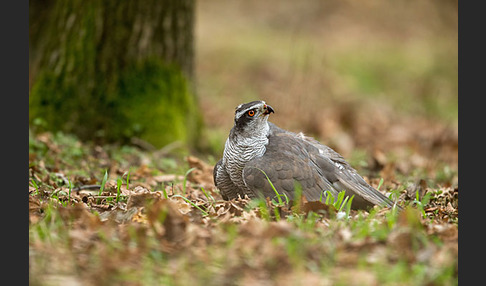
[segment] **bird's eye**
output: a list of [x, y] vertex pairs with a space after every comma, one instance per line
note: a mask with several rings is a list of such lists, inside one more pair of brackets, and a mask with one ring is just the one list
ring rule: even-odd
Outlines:
[[253, 117], [255, 115], [255, 111], [254, 110], [250, 110], [247, 112], [248, 116]]

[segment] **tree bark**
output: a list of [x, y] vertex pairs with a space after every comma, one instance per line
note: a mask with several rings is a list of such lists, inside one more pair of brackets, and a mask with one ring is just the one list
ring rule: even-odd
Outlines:
[[192, 82], [193, 74], [194, 48], [193, 36], [195, 0], [141, 0], [137, 1], [115, 0], [87, 0], [83, 1], [45, 0], [30, 0], [29, 5], [29, 35], [30, 119], [39, 118], [45, 120], [50, 129], [75, 133], [82, 139], [102, 138], [111, 141], [126, 140], [133, 136], [142, 138], [157, 146], [161, 146], [177, 140], [192, 144], [196, 141], [202, 123]]

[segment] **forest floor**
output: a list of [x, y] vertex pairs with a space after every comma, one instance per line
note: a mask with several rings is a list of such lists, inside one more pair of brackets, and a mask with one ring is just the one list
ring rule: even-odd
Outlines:
[[[29, 144], [29, 270], [31, 285], [337, 285], [456, 285], [458, 269], [458, 183], [456, 166], [443, 160], [456, 160], [457, 138], [453, 130], [432, 126], [422, 144], [431, 148], [420, 148], [443, 156], [430, 156], [413, 151], [391, 160], [380, 151], [369, 156], [356, 151], [349, 161], [374, 187], [395, 198], [406, 209], [399, 213], [395, 209], [377, 208], [368, 211], [350, 211], [344, 215], [332, 206], [321, 203], [303, 202], [299, 205], [286, 207], [275, 202], [243, 199], [224, 201], [214, 186], [212, 176], [212, 162], [188, 155], [174, 155], [166, 149], [147, 151], [134, 146], [100, 145], [79, 142], [74, 136], [58, 133], [30, 133]], [[87, 185], [102, 185], [89, 189], [76, 188]]]

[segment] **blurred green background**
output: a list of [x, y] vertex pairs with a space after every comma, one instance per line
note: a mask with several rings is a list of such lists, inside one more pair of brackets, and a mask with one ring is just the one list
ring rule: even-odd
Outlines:
[[[122, 127], [110, 139], [137, 136], [159, 148], [174, 141], [180, 141], [201, 152], [220, 156], [227, 135], [233, 123], [234, 108], [240, 103], [257, 99], [263, 99], [277, 111], [270, 120], [282, 127], [295, 131], [304, 131], [347, 155], [353, 147], [386, 149], [389, 137], [397, 138], [406, 133], [411, 134], [406, 144], [420, 137], [420, 132], [429, 132], [428, 126], [445, 126], [457, 134], [458, 106], [458, 1], [387, 1], [383, 0], [367, 1], [310, 1], [201, 0], [195, 1], [181, 1], [195, 13], [189, 22], [193, 25], [192, 75], [181, 73], [157, 59], [144, 62], [138, 60], [123, 66], [122, 81], [117, 81], [116, 88], [97, 91], [101, 102], [104, 95], [112, 91], [109, 97], [122, 101], [110, 106], [115, 110], [102, 117], [100, 113], [89, 113], [90, 117], [101, 116], [98, 125], [105, 132]], [[37, 76], [31, 81], [30, 102], [31, 126], [44, 120], [46, 129], [60, 129], [71, 133], [77, 128], [65, 128], [55, 122], [68, 120], [61, 107], [36, 112], [41, 94], [63, 99], [66, 90], [85, 87], [74, 84], [67, 88], [65, 83], [51, 84], [60, 77], [70, 78], [68, 74], [57, 73]], [[166, 100], [156, 97], [165, 89], [181, 100]], [[139, 15], [150, 14], [150, 1], [142, 2], [145, 8]], [[74, 105], [69, 108], [85, 111], [89, 106]], [[108, 125], [102, 124], [120, 115], [126, 115]], [[175, 113], [191, 119], [187, 121], [171, 115]], [[182, 109], [176, 107], [186, 104], [191, 107]], [[76, 65], [64, 72], [76, 70]], [[150, 87], [146, 83], [159, 81]], [[159, 3], [177, 3], [172, 0]], [[113, 29], [123, 26], [115, 23]], [[100, 80], [108, 85], [109, 79]], [[31, 8], [31, 18], [36, 16]], [[124, 44], [119, 42], [116, 50]], [[89, 141], [90, 135], [82, 137]]]
[[[407, 158], [419, 149], [429, 149], [423, 156], [440, 160], [441, 154], [457, 154], [457, 150], [441, 149], [446, 143], [457, 144], [458, 96], [458, 1], [237, 1], [198, 1], [196, 17], [196, 68], [198, 93], [213, 150], [221, 154], [225, 139], [233, 123], [234, 107], [243, 102], [262, 98], [277, 111], [269, 119], [282, 127], [295, 131], [302, 131], [317, 138], [348, 157], [358, 149], [389, 151], [402, 148]], [[443, 160], [453, 165], [457, 162], [457, 155]]]

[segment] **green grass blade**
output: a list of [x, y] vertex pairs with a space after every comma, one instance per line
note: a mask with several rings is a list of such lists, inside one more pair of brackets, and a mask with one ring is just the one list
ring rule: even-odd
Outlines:
[[166, 199], [168, 199], [168, 195], [166, 190], [164, 186], [163, 187], [162, 189], [164, 197]]
[[201, 189], [203, 193], [206, 197], [209, 200], [207, 201], [215, 202], [215, 200], [213, 196], [211, 194], [207, 193], [203, 187], [201, 187]]
[[68, 179], [68, 185], [69, 189], [68, 196], [68, 203], [72, 202], [71, 201], [71, 194], [73, 186], [72, 182], [70, 182], [72, 181]]
[[105, 172], [105, 173], [101, 183], [101, 184], [99, 193], [100, 197], [104, 189], [106, 182], [108, 178], [108, 174], [106, 169]]
[[32, 186], [36, 189], [36, 194], [39, 194], [39, 188], [37, 184], [34, 179], [31, 179]]
[[130, 170], [129, 170], [126, 172], [127, 174], [126, 182], [127, 190], [129, 189], [129, 182], [130, 174]]
[[275, 214], [276, 221], [280, 221], [281, 217], [280, 218], [280, 213], [278, 209], [278, 207], [274, 207], [274, 216]]
[[195, 167], [190, 169], [185, 173], [183, 183], [183, 194], [186, 195], [186, 187], [187, 177], [190, 173], [196, 169]]
[[123, 179], [119, 178], [117, 180], [117, 190], [116, 203], [118, 203], [120, 198], [120, 188], [122, 184], [122, 180]]
[[326, 195], [327, 193], [326, 197], [325, 204], [329, 205], [331, 202], [332, 201], [333, 203], [334, 199], [333, 194], [328, 190], [326, 190]]
[[284, 205], [284, 204], [281, 197], [285, 197], [286, 203], [287, 205], [289, 202], [288, 196], [284, 193], [285, 194], [280, 194], [276, 189], [272, 182], [267, 175], [264, 170], [263, 170], [259, 168], [253, 167], [255, 168], [263, 173], [270, 185], [274, 192], [275, 192], [277, 200], [279, 205]]
[[378, 185], [377, 190], [379, 190], [382, 185], [384, 181], [384, 180], [382, 177]]
[[348, 217], [349, 215], [351, 210], [352, 202], [354, 198], [354, 195], [352, 195], [349, 200], [346, 206], [346, 213]]

